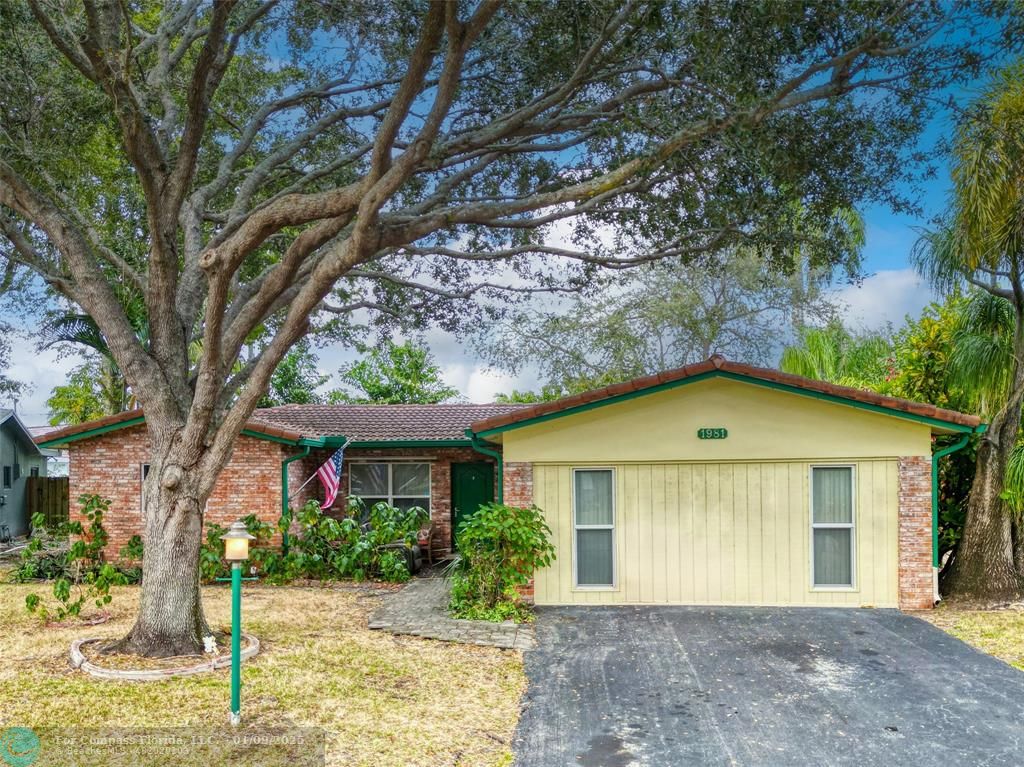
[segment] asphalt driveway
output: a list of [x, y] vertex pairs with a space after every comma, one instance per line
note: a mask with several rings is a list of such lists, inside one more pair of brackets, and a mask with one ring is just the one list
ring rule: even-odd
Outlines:
[[649, 607], [631, 608], [538, 608], [537, 649], [525, 654], [529, 687], [515, 741], [516, 765], [527, 767], [566, 765], [597, 767], [712, 765], [970, 765], [1024, 764], [1024, 673], [964, 644], [923, 621], [891, 610]]

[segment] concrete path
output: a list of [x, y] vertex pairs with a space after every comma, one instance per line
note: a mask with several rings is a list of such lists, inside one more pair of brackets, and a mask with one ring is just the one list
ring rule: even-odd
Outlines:
[[368, 627], [402, 635], [412, 635], [439, 640], [491, 646], [507, 649], [527, 650], [534, 646], [534, 633], [532, 625], [508, 621], [500, 623], [454, 619], [448, 616], [449, 589], [447, 581], [440, 577], [422, 577], [414, 579], [399, 591], [386, 595], [382, 606], [371, 614], [368, 621]]
[[1024, 673], [979, 652], [921, 620], [892, 610], [662, 607], [639, 608], [538, 608], [537, 649], [525, 655], [529, 687], [513, 747], [518, 767], [561, 765], [600, 767], [710, 765], [857, 765], [861, 767], [904, 765], [1024, 765]]

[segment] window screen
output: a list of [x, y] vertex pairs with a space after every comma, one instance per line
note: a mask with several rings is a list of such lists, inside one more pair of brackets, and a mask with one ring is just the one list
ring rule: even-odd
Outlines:
[[812, 556], [813, 584], [817, 587], [852, 587], [854, 563], [853, 554], [854, 532], [853, 483], [853, 467], [813, 467], [812, 472]]
[[614, 486], [612, 469], [603, 470], [575, 470], [574, 475], [574, 519], [576, 542], [576, 586], [611, 587], [614, 583]]

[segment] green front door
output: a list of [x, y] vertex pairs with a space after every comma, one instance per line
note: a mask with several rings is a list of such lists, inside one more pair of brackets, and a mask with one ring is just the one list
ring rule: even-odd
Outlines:
[[461, 523], [474, 514], [480, 506], [494, 500], [494, 464], [481, 462], [479, 463], [455, 463], [451, 464], [452, 512], [452, 523], [453, 549], [455, 546], [455, 535]]

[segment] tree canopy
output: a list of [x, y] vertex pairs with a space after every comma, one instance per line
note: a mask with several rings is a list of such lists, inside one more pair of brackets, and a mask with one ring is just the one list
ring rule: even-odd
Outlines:
[[[368, 309], [378, 323], [477, 323], [489, 304], [464, 299], [584, 285], [594, 265], [627, 266], [653, 258], [694, 256], [742, 241], [775, 265], [788, 259], [796, 214], [827, 222], [834, 211], [878, 198], [902, 206], [893, 185], [913, 170], [907, 150], [929, 112], [931, 93], [977, 70], [981, 6], [808, 4], [552, 3], [543, 8], [518, 4], [318, 4], [283, 2], [90, 2], [87, 13], [54, 0], [0, 2], [0, 75], [5, 95], [0, 117], [0, 264], [11, 287], [28, 269], [95, 319], [130, 386], [150, 412], [187, 425], [187, 442], [210, 443], [219, 464], [290, 347], [311, 328], [348, 337], [355, 312]], [[799, 235], [815, 265], [832, 265], [846, 254], [827, 227], [813, 236]], [[545, 243], [546, 227], [571, 218], [571, 245]], [[142, 304], [148, 332], [141, 339], [131, 317]], [[193, 361], [187, 351], [196, 339], [205, 351]], [[607, 226], [616, 233], [610, 243], [594, 234]]]
[[779, 353], [780, 343], [800, 323], [829, 320], [834, 308], [823, 288], [827, 276], [799, 264], [791, 271], [772, 270], [756, 253], [735, 248], [712, 259], [659, 262], [599, 280], [584, 294], [548, 309], [517, 312], [487, 329], [478, 345], [492, 366], [515, 372], [528, 365], [536, 367], [548, 388], [537, 396], [543, 399], [555, 393], [580, 391], [704, 360], [714, 353], [753, 364], [770, 365]]
[[13, 379], [6, 374], [10, 364], [11, 352], [11, 347], [6, 335], [10, 331], [6, 328], [0, 326], [0, 347], [0, 401], [13, 403], [29, 391], [29, 384]]
[[290, 350], [278, 366], [271, 379], [268, 391], [260, 402], [260, 407], [268, 407], [287, 404], [310, 404], [322, 402], [324, 397], [316, 390], [330, 380], [330, 376], [321, 374], [318, 367], [318, 359], [311, 349], [308, 341], [303, 340]]
[[356, 362], [343, 366], [339, 372], [342, 388], [331, 391], [327, 397], [331, 403], [418, 404], [437, 404], [458, 397], [458, 390], [447, 385], [428, 348], [408, 341], [398, 345], [389, 339], [374, 347], [359, 347], [364, 357]]

